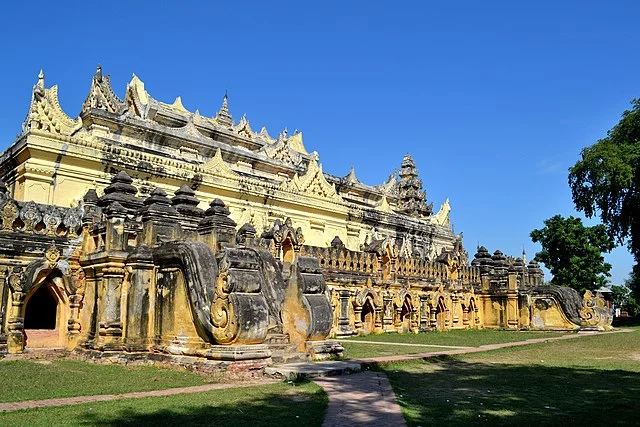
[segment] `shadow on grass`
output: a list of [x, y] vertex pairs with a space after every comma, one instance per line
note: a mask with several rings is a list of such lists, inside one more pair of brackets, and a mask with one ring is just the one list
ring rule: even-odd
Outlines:
[[327, 407], [327, 396], [316, 384], [300, 383], [294, 386], [281, 383], [264, 386], [161, 397], [130, 399], [73, 406], [51, 408], [3, 414], [0, 418], [0, 425], [27, 425], [31, 426], [52, 425], [131, 426], [144, 426], [148, 425], [175, 426], [213, 425], [228, 426], [297, 426], [304, 425], [321, 426]]
[[465, 362], [448, 357], [433, 360], [391, 365], [379, 367], [387, 373], [409, 425], [432, 425], [436, 423], [447, 425], [496, 425], [511, 425], [516, 424], [533, 425], [556, 425], [567, 423], [574, 425], [606, 425], [616, 424], [637, 425], [639, 421], [637, 413], [637, 399], [640, 393], [640, 373], [627, 371], [555, 367], [540, 365], [507, 365]]
[[633, 317], [618, 317], [614, 318], [613, 322], [613, 326], [616, 327], [627, 327], [640, 326], [640, 315]]

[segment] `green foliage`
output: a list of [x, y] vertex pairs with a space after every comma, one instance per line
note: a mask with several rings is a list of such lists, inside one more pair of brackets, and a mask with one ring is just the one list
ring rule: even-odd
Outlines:
[[[593, 145], [582, 150], [582, 159], [570, 168], [569, 183], [576, 208], [589, 217], [599, 214], [602, 222], [606, 227], [609, 235], [620, 244], [627, 243], [636, 261], [634, 269], [636, 277], [640, 277], [640, 99], [633, 99], [632, 104], [633, 108], [624, 112], [619, 123], [608, 132], [607, 136]], [[640, 300], [640, 288], [634, 295]]]
[[624, 307], [628, 300], [630, 295], [630, 291], [628, 287], [620, 285], [611, 285], [613, 304], [617, 307]]
[[625, 287], [629, 290], [629, 294], [624, 305], [622, 305], [623, 310], [627, 311], [630, 315], [635, 316], [640, 315], [640, 279], [634, 267], [634, 271], [631, 272], [628, 279], [625, 282]]
[[551, 271], [553, 278], [550, 283], [554, 285], [567, 286], [575, 289], [581, 293], [588, 289], [592, 291], [606, 284], [611, 265], [605, 262], [601, 252], [609, 252], [614, 246], [612, 239], [608, 236], [606, 228], [602, 225], [598, 225], [591, 227], [584, 227], [581, 219], [571, 216], [567, 218], [557, 215], [544, 221], [545, 228], [533, 230], [530, 235], [534, 242], [540, 242], [543, 250], [535, 255], [536, 260], [543, 263]]

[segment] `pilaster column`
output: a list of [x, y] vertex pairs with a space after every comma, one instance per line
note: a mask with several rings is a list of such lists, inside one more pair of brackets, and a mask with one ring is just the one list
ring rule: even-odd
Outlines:
[[6, 323], [8, 311], [9, 309], [7, 305], [8, 303], [8, 284], [6, 283], [7, 277], [7, 271], [8, 267], [4, 266], [0, 266], [0, 354], [6, 352], [7, 337], [6, 332]]
[[508, 273], [508, 280], [507, 303], [506, 311], [507, 321], [507, 327], [511, 329], [517, 329], [519, 324], [518, 313], [518, 304], [517, 281], [517, 271], [511, 269]]
[[155, 289], [153, 277], [154, 267], [152, 254], [147, 246], [143, 245], [127, 259], [127, 268], [130, 272], [129, 287], [127, 298], [127, 314], [125, 346], [128, 351], [144, 351], [148, 349], [154, 335], [153, 327], [154, 323]]
[[7, 349], [9, 353], [20, 353], [24, 351], [25, 343], [23, 310], [26, 293], [22, 292], [25, 282], [22, 267], [16, 266], [7, 279], [7, 282], [12, 291], [11, 294], [11, 305], [10, 312], [8, 316], [7, 329], [8, 334], [7, 341]]
[[452, 321], [453, 325], [456, 325], [459, 321], [458, 311], [459, 301], [459, 297], [456, 293], [451, 295], [452, 307]]
[[121, 305], [121, 290], [125, 272], [123, 263], [109, 263], [108, 267], [103, 268], [102, 273], [103, 278], [104, 300], [101, 320], [99, 326], [99, 348], [106, 350], [118, 350], [122, 349], [122, 326], [120, 309]]
[[349, 304], [351, 292], [348, 290], [343, 289], [339, 291], [339, 302], [340, 312], [338, 320], [338, 336], [346, 336], [351, 335], [351, 332], [349, 324]]
[[432, 306], [430, 309], [430, 325], [432, 329], [438, 328], [437, 327], [437, 308]]
[[393, 330], [393, 326], [392, 305], [392, 298], [388, 293], [383, 296], [383, 329], [385, 332]]
[[427, 295], [420, 295], [420, 323], [419, 330], [424, 331], [428, 330], [429, 326], [429, 314], [428, 299]]

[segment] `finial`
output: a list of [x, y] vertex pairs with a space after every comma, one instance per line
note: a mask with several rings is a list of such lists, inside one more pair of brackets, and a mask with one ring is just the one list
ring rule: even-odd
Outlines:
[[225, 102], [228, 98], [228, 94], [227, 89], [225, 89], [225, 93], [223, 99]]
[[41, 69], [38, 75], [38, 81], [37, 85], [40, 87], [44, 88], [44, 73], [42, 69]]

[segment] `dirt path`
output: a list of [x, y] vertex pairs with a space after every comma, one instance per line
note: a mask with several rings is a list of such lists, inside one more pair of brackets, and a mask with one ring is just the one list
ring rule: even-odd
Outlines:
[[276, 381], [263, 380], [257, 381], [253, 380], [240, 383], [225, 383], [186, 387], [140, 392], [134, 392], [119, 394], [109, 394], [71, 397], [40, 400], [33, 400], [14, 402], [0, 403], [0, 412], [4, 412], [27, 409], [68, 405], [74, 405], [97, 402], [136, 398], [169, 396], [179, 394], [197, 393], [223, 389], [243, 387], [248, 387], [276, 382]]
[[357, 374], [319, 378], [312, 380], [324, 389], [329, 398], [328, 410], [322, 427], [377, 426], [407, 426], [388, 379], [383, 373], [367, 371]]

